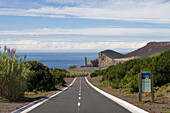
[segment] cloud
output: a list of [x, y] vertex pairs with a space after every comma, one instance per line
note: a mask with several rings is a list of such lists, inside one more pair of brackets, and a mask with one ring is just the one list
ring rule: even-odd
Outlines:
[[89, 50], [98, 51], [106, 49], [132, 49], [140, 47], [145, 45], [146, 43], [147, 42], [140, 43], [142, 42], [80, 42], [82, 43], [76, 42], [59, 42], [52, 40], [48, 41], [42, 40], [44, 39], [40, 40], [30, 39], [31, 40], [26, 39], [22, 40], [17, 40], [10, 39], [6, 40], [0, 41], [0, 45], [6, 45], [11, 48], [15, 48], [20, 51], [76, 51], [74, 50], [80, 51]]
[[0, 35], [0, 46], [6, 45], [11, 48], [16, 48], [18, 52], [19, 51], [47, 51], [66, 52], [70, 51], [69, 52], [77, 51], [84, 52], [82, 51], [90, 52], [88, 51], [98, 52], [102, 50], [108, 49], [112, 49], [121, 52], [125, 52], [134, 50], [143, 46], [148, 42], [151, 41], [169, 41], [170, 37], [158, 36], [145, 37], [129, 36], [106, 36], [94, 35], [96, 36], [90, 35]]
[[67, 34], [84, 35], [102, 35], [106, 36], [113, 35], [118, 35], [135, 36], [170, 36], [170, 29], [166, 28], [121, 28], [118, 27], [114, 28], [91, 28], [75, 29], [71, 29], [53, 28], [49, 28], [37, 29], [19, 30], [4, 30], [0, 31], [0, 35], [48, 35], [63, 34]]
[[107, 19], [125, 21], [145, 22], [156, 23], [166, 23], [170, 24], [170, 11], [169, 13], [170, 7], [170, 2], [163, 0], [152, 0], [148, 1], [142, 0], [132, 0], [128, 1], [122, 0], [116, 1], [118, 0], [108, 0], [104, 2], [102, 1], [96, 0], [91, 4], [84, 4], [87, 3], [83, 0], [78, 1], [76, 0], [65, 1], [51, 0], [46, 0], [46, 2], [66, 3], [70, 4], [71, 3], [80, 3], [80, 5], [76, 6], [46, 6], [38, 8], [22, 9], [20, 9], [0, 8], [0, 15], [8, 15], [29, 16], [36, 16], [62, 18], [60, 17], [69, 18], [75, 18], [96, 19]]

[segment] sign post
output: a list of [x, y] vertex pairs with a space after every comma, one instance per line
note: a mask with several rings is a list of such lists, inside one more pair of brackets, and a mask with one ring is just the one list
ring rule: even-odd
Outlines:
[[151, 72], [152, 71], [146, 70], [141, 70], [141, 71], [139, 75], [139, 101], [141, 101], [142, 95], [142, 93], [149, 92], [151, 93], [152, 98], [152, 102], [154, 102], [154, 98], [153, 83], [153, 76]]

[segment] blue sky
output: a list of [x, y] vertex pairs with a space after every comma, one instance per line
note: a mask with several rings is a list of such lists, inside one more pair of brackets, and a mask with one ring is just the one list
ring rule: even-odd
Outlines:
[[144, 46], [147, 42], [152, 41], [170, 41], [170, 0], [92, 0], [25, 0], [0, 0], [0, 45], [6, 45], [12, 48], [15, 48], [19, 51], [42, 51], [79, 52], [84, 52], [93, 51], [97, 52], [101, 50], [107, 49], [111, 49], [116, 50], [120, 52], [124, 52], [131, 51], [140, 47]]

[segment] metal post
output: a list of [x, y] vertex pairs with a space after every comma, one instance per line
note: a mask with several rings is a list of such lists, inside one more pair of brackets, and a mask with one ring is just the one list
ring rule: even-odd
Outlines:
[[154, 95], [153, 82], [153, 74], [151, 72], [151, 93], [152, 99], [151, 101], [153, 104], [154, 100]]
[[139, 77], [139, 94], [138, 92], [139, 101], [141, 101], [142, 89], [142, 84], [141, 79], [142, 81], [141, 74], [140, 72]]

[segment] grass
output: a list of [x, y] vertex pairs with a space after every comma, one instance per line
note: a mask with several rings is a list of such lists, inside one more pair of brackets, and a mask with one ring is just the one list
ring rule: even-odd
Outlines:
[[166, 102], [164, 100], [160, 100], [161, 104], [162, 103]]
[[170, 89], [169, 89], [164, 90], [168, 93], [169, 91], [170, 93]]
[[161, 93], [160, 93], [156, 95], [158, 96], [156, 97], [161, 97], [165, 95]]
[[84, 76], [88, 76], [90, 74], [87, 72], [75, 72], [77, 71], [68, 73], [67, 77], [77, 77]]
[[75, 65], [70, 66], [68, 69], [73, 69], [78, 67]]
[[96, 76], [98, 77], [94, 77], [91, 79], [100, 79], [102, 77], [100, 76]]
[[134, 94], [132, 92], [128, 91], [126, 91], [125, 94]]
[[104, 81], [102, 82], [96, 86], [100, 87], [109, 87], [110, 85], [109, 81]]
[[143, 101], [134, 101], [134, 103], [139, 104], [145, 104], [145, 102]]
[[160, 52], [156, 52], [158, 53], [155, 53], [149, 56], [150, 58], [158, 56], [162, 53]]

